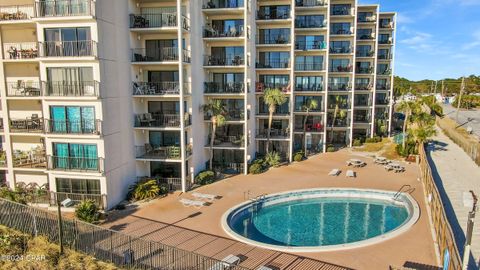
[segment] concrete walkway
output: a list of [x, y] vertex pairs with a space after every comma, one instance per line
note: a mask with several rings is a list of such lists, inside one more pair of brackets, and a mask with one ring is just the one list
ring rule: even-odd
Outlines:
[[[469, 207], [465, 207], [463, 201], [464, 193], [473, 190], [480, 197], [480, 169], [468, 156], [461, 148], [452, 141], [439, 129], [437, 136], [434, 138], [435, 142], [430, 144], [427, 148], [427, 153], [432, 168], [432, 172], [442, 197], [449, 221], [455, 234], [456, 241], [461, 254], [463, 254], [468, 213], [472, 209]], [[472, 256], [470, 262], [469, 270], [475, 270], [479, 269], [480, 255], [480, 213], [477, 213], [472, 243]]]

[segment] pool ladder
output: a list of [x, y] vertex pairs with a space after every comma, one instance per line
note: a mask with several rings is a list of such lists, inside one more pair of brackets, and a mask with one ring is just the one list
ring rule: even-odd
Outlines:
[[402, 193], [406, 193], [411, 194], [416, 190], [411, 185], [405, 184], [396, 192], [392, 198], [392, 199], [396, 201]]
[[267, 194], [263, 194], [256, 196], [252, 196], [252, 194], [250, 190], [249, 190], [245, 192], [244, 193], [244, 199], [249, 200], [253, 202], [259, 202], [264, 200]]

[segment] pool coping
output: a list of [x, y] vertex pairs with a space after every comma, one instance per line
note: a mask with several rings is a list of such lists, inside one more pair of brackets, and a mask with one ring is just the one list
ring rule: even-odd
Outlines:
[[[398, 236], [406, 232], [419, 220], [420, 214], [420, 209], [418, 203], [410, 194], [401, 192], [400, 196], [404, 197], [407, 201], [403, 201], [409, 213], [409, 219], [393, 230], [389, 232], [367, 239], [350, 243], [334, 245], [310, 247], [286, 246], [282, 246], [264, 243], [250, 239], [238, 234], [231, 229], [227, 221], [230, 214], [234, 213], [251, 204], [251, 200], [245, 201], [230, 208], [222, 215], [220, 223], [224, 231], [232, 238], [239, 241], [250, 245], [283, 252], [324, 252], [345, 250], [363, 247], [379, 243]], [[343, 188], [315, 188], [311, 189], [301, 189], [269, 194], [264, 197], [268, 199], [271, 197], [280, 196], [285, 194], [318, 191], [328, 191], [332, 193], [337, 190], [337, 196], [332, 196], [335, 194], [330, 194], [327, 196], [315, 196], [318, 197], [340, 197], [365, 198], [378, 199], [386, 201], [394, 201], [393, 197], [397, 192], [375, 189]], [[354, 194], [355, 191], [375, 193], [376, 196], [358, 196], [358, 194]], [[390, 200], [386, 200], [386, 195], [390, 195]], [[350, 194], [344, 194], [349, 191], [353, 192]], [[345, 192], [339, 196], [338, 192]], [[380, 195], [384, 195], [382, 199]]]

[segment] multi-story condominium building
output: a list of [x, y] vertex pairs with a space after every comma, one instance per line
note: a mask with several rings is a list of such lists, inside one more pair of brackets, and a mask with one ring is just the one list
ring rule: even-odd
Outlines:
[[[76, 198], [93, 197], [99, 199], [105, 207], [110, 208], [123, 199], [129, 186], [139, 177], [155, 177], [169, 185], [171, 189], [188, 190], [196, 174], [207, 167], [210, 155], [211, 115], [201, 109], [203, 104], [219, 100], [225, 109], [225, 124], [217, 128], [213, 142], [213, 168], [226, 173], [246, 173], [248, 163], [266, 151], [269, 110], [263, 99], [263, 92], [269, 88], [280, 88], [287, 97], [287, 102], [276, 108], [272, 123], [270, 150], [275, 151], [286, 161], [291, 161], [294, 153], [306, 147], [311, 154], [325, 152], [328, 145], [350, 146], [354, 139], [389, 135], [391, 130], [395, 13], [380, 13], [378, 5], [358, 5], [357, 0], [114, 0], [3, 0], [0, 7], [0, 22], [2, 57], [0, 71], [3, 165], [3, 178], [11, 186], [21, 182], [47, 184], [53, 194], [73, 194]], [[305, 106], [311, 100], [317, 100], [317, 108], [307, 111]]]

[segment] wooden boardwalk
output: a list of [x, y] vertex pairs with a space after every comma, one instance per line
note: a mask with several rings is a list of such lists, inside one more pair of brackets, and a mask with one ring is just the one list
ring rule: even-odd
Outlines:
[[351, 268], [345, 267], [295, 255], [252, 246], [230, 239], [184, 228], [178, 226], [139, 217], [134, 215], [130, 215], [106, 224], [103, 226], [111, 229], [116, 230], [129, 235], [153, 241], [220, 260], [230, 254], [236, 255], [242, 259], [240, 266], [250, 269], [256, 269], [263, 265], [268, 266], [273, 269], [282, 270], [346, 270]]

